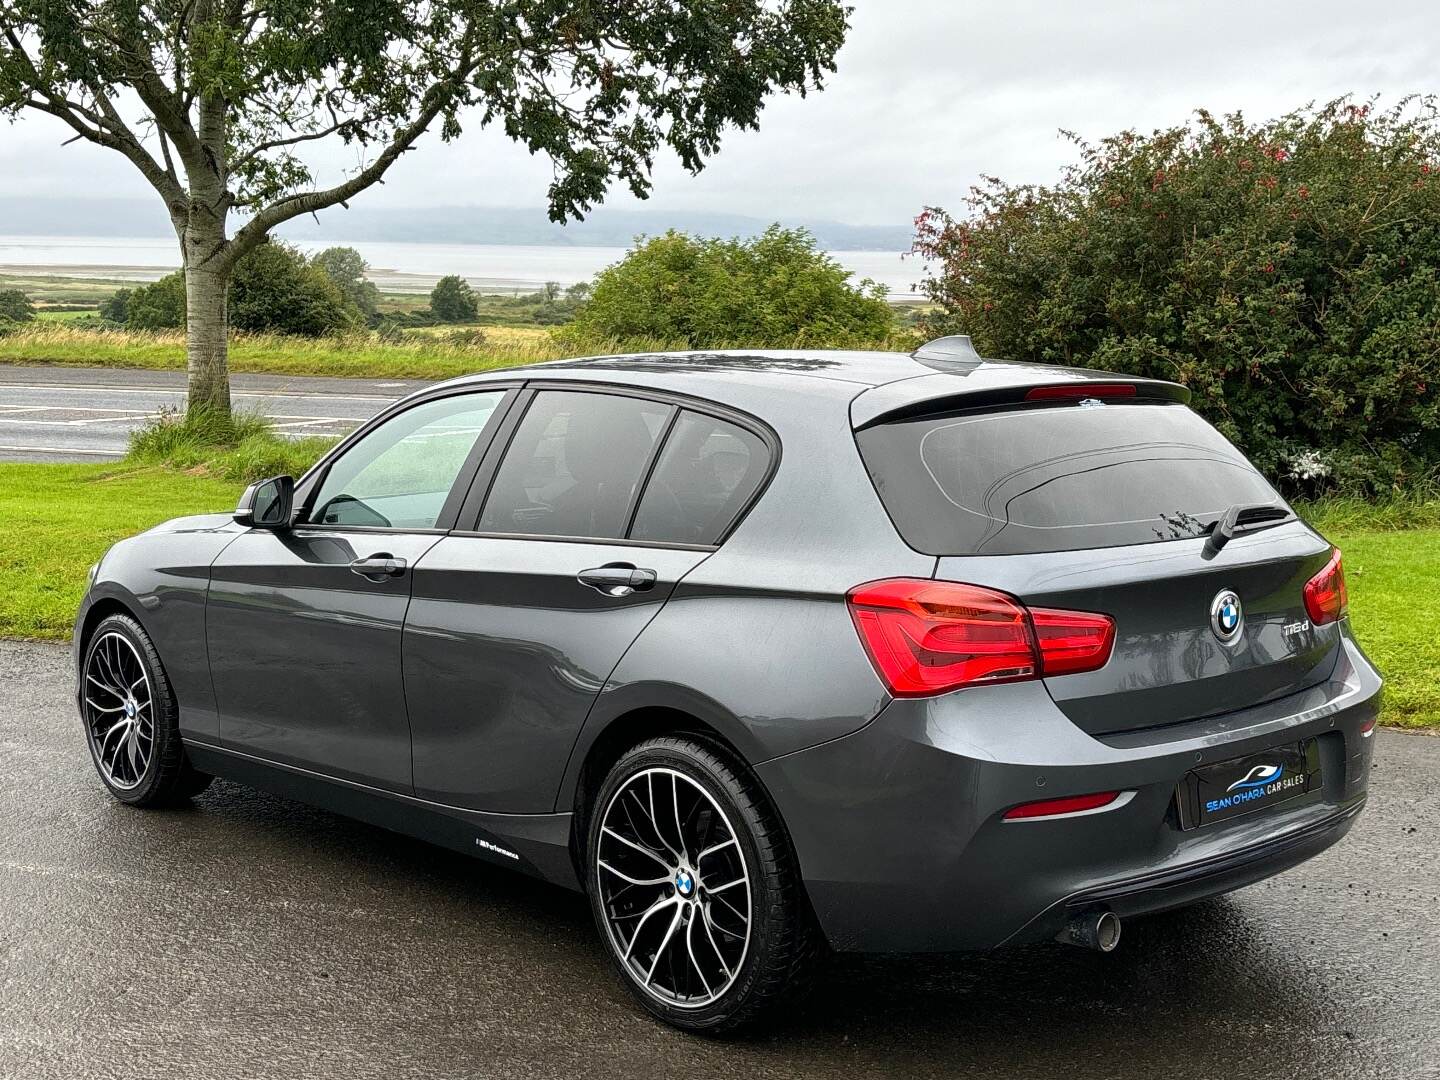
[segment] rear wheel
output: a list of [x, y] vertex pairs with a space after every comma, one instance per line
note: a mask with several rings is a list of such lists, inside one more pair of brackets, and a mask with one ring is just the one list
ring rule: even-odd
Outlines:
[[612, 961], [632, 993], [653, 1014], [685, 1030], [721, 1033], [763, 1020], [780, 1000], [798, 991], [819, 947], [787, 837], [752, 780], [715, 748], [691, 738], [660, 737], [638, 745], [619, 759], [600, 789], [590, 827], [587, 867], [589, 892], [596, 920]]
[[91, 757], [103, 783], [118, 800], [136, 806], [174, 805], [207, 788], [212, 778], [193, 769], [185, 756], [178, 729], [178, 712], [172, 690], [153, 644], [141, 625], [128, 615], [115, 614], [100, 621], [87, 642], [81, 669], [80, 707]]

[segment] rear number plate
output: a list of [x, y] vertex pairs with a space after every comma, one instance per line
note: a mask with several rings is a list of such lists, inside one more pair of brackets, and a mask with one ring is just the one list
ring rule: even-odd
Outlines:
[[1268, 808], [1297, 797], [1319, 786], [1318, 761], [1312, 762], [1307, 744], [1292, 744], [1193, 770], [1190, 785], [1196, 811], [1195, 823], [1200, 826]]

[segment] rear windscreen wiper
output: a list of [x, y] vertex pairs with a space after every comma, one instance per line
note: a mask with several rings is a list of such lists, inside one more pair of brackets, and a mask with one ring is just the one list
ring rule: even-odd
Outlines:
[[1236, 504], [1228, 508], [1224, 515], [1211, 526], [1206, 546], [1207, 553], [1213, 554], [1222, 548], [1239, 532], [1275, 525], [1294, 518], [1293, 512], [1284, 504], [1274, 503]]

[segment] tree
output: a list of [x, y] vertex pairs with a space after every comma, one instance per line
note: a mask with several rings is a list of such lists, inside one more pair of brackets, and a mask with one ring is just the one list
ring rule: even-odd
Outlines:
[[364, 277], [370, 266], [353, 247], [331, 247], [317, 254], [311, 263], [325, 273], [340, 291], [348, 303], [354, 306], [367, 319], [377, 315], [379, 300], [379, 291], [375, 284]]
[[308, 262], [303, 254], [288, 246], [272, 242], [256, 249], [237, 262], [231, 284], [229, 303], [231, 325], [240, 330], [283, 333], [311, 337], [322, 336], [348, 327], [360, 318], [360, 312], [348, 303], [342, 291], [322, 269]]
[[150, 284], [136, 288], [131, 292], [125, 307], [126, 328], [140, 330], [154, 330], [180, 327], [186, 325], [186, 283], [183, 271], [176, 271]]
[[1440, 444], [1440, 112], [1432, 99], [1413, 99], [1386, 111], [1342, 100], [1259, 124], [1198, 112], [1194, 122], [1144, 136], [1128, 131], [1080, 149], [1080, 161], [1052, 186], [1010, 185], [994, 179], [973, 190], [965, 218], [930, 207], [920, 216], [915, 247], [931, 267], [925, 289], [943, 312], [928, 320], [930, 333], [969, 333], [984, 355], [1049, 363], [1078, 364], [1180, 381], [1191, 387], [1197, 407], [1274, 479], [1305, 493], [1327, 484], [1365, 493], [1419, 486], [1437, 479]]
[[478, 312], [477, 298], [471, 286], [462, 277], [451, 275], [439, 278], [430, 295], [430, 310], [437, 321], [449, 323], [460, 323], [474, 321]]
[[[435, 124], [446, 141], [459, 136], [464, 119], [501, 127], [507, 136], [552, 159], [549, 212], [556, 221], [581, 216], [618, 180], [639, 198], [648, 194], [654, 156], [668, 145], [688, 170], [699, 171], [729, 127], [754, 128], [769, 94], [819, 89], [849, 26], [842, 0], [733, 0], [729, 2], [571, 3], [560, 0], [355, 0], [334, 4], [229, 0], [6, 0], [0, 7], [0, 112], [35, 110], [57, 117], [83, 139], [125, 155], [164, 201], [180, 244], [186, 289], [190, 407], [229, 411], [226, 290], [237, 262], [286, 220], [347, 202], [372, 185]], [[301, 154], [338, 142], [363, 161], [338, 183], [325, 186]], [[232, 212], [246, 219], [231, 233]]]
[[27, 322], [35, 319], [35, 310], [26, 293], [17, 289], [0, 290], [0, 320], [6, 320], [16, 322]]
[[[346, 328], [360, 317], [359, 312], [348, 304], [339, 289], [321, 269], [308, 263], [303, 254], [286, 244], [270, 243], [255, 249], [239, 260], [233, 272], [228, 305], [231, 325], [240, 330], [319, 336]], [[184, 274], [178, 271], [130, 292], [125, 303], [125, 321], [128, 328], [146, 330], [174, 328], [186, 325], [187, 301]]]
[[641, 238], [621, 262], [601, 272], [571, 327], [578, 338], [591, 340], [648, 338], [700, 347], [724, 346], [783, 347], [799, 344], [878, 343], [891, 333], [895, 324], [882, 286], [867, 281], [851, 284], [851, 274], [817, 248], [809, 232], [773, 226], [754, 240], [698, 238], [672, 231], [648, 240]]
[[119, 289], [99, 305], [99, 316], [109, 322], [121, 325], [125, 325], [127, 321], [127, 309], [133, 290], [129, 289]]

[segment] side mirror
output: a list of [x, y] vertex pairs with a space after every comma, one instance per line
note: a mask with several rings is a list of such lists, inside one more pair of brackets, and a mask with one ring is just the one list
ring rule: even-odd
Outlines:
[[294, 478], [287, 475], [261, 481], [250, 485], [242, 495], [233, 515], [236, 523], [249, 527], [267, 529], [287, 528], [290, 522], [294, 490]]

